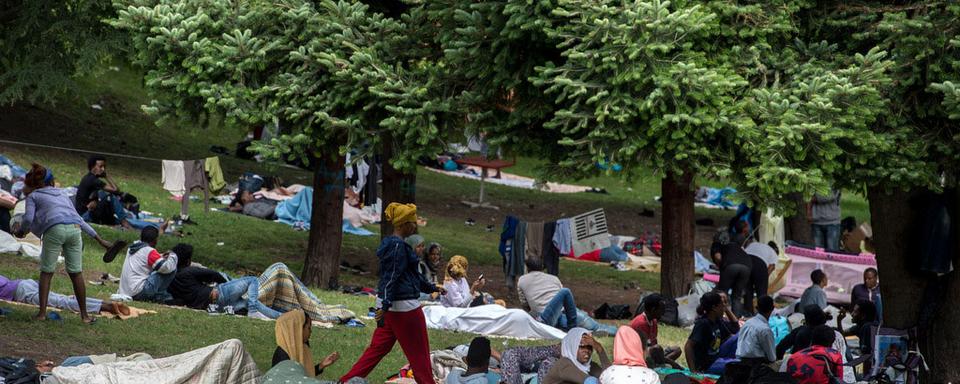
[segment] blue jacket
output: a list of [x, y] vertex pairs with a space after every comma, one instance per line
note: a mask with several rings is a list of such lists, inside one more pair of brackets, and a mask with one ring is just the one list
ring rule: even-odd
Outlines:
[[95, 238], [97, 233], [80, 217], [72, 201], [61, 188], [45, 187], [33, 191], [27, 198], [22, 224], [23, 230], [29, 230], [40, 238], [48, 229], [58, 224], [79, 224], [83, 232]]
[[419, 259], [413, 249], [398, 236], [392, 235], [383, 239], [377, 251], [379, 262], [379, 274], [378, 295], [382, 300], [382, 307], [385, 311], [390, 308], [392, 301], [418, 299], [421, 292], [428, 293], [438, 292], [437, 286], [426, 280], [417, 270]]

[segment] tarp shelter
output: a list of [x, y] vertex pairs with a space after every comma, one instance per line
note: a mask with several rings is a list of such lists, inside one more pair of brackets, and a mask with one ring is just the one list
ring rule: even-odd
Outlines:
[[786, 274], [786, 283], [784, 288], [779, 291], [781, 295], [799, 298], [805, 289], [812, 285], [810, 275], [813, 270], [820, 269], [828, 276], [828, 286], [824, 289], [827, 295], [828, 302], [835, 304], [850, 304], [852, 288], [857, 284], [862, 283], [863, 273], [867, 268], [876, 267], [875, 254], [863, 253], [856, 255], [836, 253], [826, 251], [821, 248], [807, 248], [791, 245], [786, 248], [785, 252], [792, 262]]

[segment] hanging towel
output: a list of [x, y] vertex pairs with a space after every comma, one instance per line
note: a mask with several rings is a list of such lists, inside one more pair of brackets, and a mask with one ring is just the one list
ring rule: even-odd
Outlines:
[[188, 217], [189, 211], [189, 195], [192, 190], [198, 188], [202, 190], [204, 194], [204, 212], [209, 211], [209, 202], [210, 198], [209, 189], [205, 167], [205, 160], [190, 160], [186, 161], [181, 161], [184, 174], [184, 195], [181, 201], [181, 218]]
[[527, 223], [525, 239], [526, 238], [524, 258], [526, 260], [532, 260], [543, 266], [543, 240], [544, 236], [543, 229], [543, 223], [535, 222]]
[[185, 176], [184, 165], [182, 161], [172, 160], [162, 160], [162, 179], [161, 181], [164, 189], [175, 195], [180, 196], [185, 193]]
[[205, 158], [204, 169], [208, 177], [209, 184], [208, 186], [210, 191], [216, 194], [224, 188], [226, 184], [218, 156]]
[[526, 235], [527, 223], [522, 221], [518, 221], [513, 241], [513, 245], [508, 262], [506, 273], [505, 273], [509, 280], [513, 281], [517, 277], [523, 275], [525, 270], [525, 264], [524, 266], [526, 247]]
[[560, 253], [553, 241], [557, 226], [557, 222], [544, 223], [543, 232], [543, 244], [542, 248], [543, 256], [542, 260], [545, 271], [550, 274], [558, 276], [559, 270], [559, 261]]
[[552, 240], [554, 245], [558, 250], [559, 254], [565, 256], [570, 256], [572, 251], [572, 221], [568, 217], [563, 219], [559, 219], [556, 223], [556, 229]]

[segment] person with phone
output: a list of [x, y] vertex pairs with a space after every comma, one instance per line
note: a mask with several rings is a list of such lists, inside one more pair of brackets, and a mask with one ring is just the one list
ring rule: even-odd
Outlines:
[[493, 297], [481, 291], [487, 282], [482, 274], [470, 284], [467, 276], [468, 262], [465, 256], [457, 255], [451, 258], [446, 267], [446, 275], [444, 281], [444, 288], [447, 290], [448, 294], [441, 298], [441, 304], [448, 307], [466, 308], [489, 304], [495, 304]]
[[390, 221], [394, 229], [393, 235], [384, 238], [377, 251], [379, 262], [379, 282], [377, 291], [375, 316], [377, 326], [370, 344], [352, 368], [339, 381], [346, 382], [355, 377], [366, 377], [392, 349], [395, 343], [399, 342], [411, 368], [416, 372], [415, 381], [419, 384], [435, 384], [430, 358], [430, 348], [425, 319], [419, 299], [420, 293], [429, 293], [438, 292], [442, 295], [447, 294], [446, 290], [426, 280], [417, 270], [419, 260], [414, 249], [403, 240], [417, 232], [417, 210], [414, 204], [391, 203], [385, 209], [384, 218]]

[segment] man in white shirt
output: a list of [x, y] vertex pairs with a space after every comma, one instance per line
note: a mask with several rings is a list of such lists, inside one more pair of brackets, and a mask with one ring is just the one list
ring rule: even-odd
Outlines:
[[776, 360], [774, 340], [774, 336], [771, 328], [769, 327], [768, 320], [774, 309], [774, 303], [772, 298], [768, 296], [759, 297], [758, 304], [758, 309], [759, 313], [745, 322], [739, 333], [737, 344], [736, 356], [744, 363], [754, 366], [772, 363]]
[[130, 246], [122, 269], [118, 294], [130, 297], [138, 301], [147, 301], [165, 303], [172, 300], [172, 296], [166, 290], [176, 276], [178, 258], [174, 253], [161, 254], [155, 249], [159, 235], [159, 228], [149, 225], [141, 230], [140, 241], [136, 242]]
[[606, 324], [602, 324], [593, 319], [585, 312], [576, 307], [573, 295], [569, 289], [565, 288], [557, 277], [543, 272], [541, 263], [534, 260], [526, 260], [528, 273], [518, 278], [517, 287], [519, 299], [524, 307], [529, 309], [531, 316], [548, 325], [565, 330], [575, 327], [581, 327], [593, 331], [599, 331], [611, 336], [616, 334], [616, 327]]

